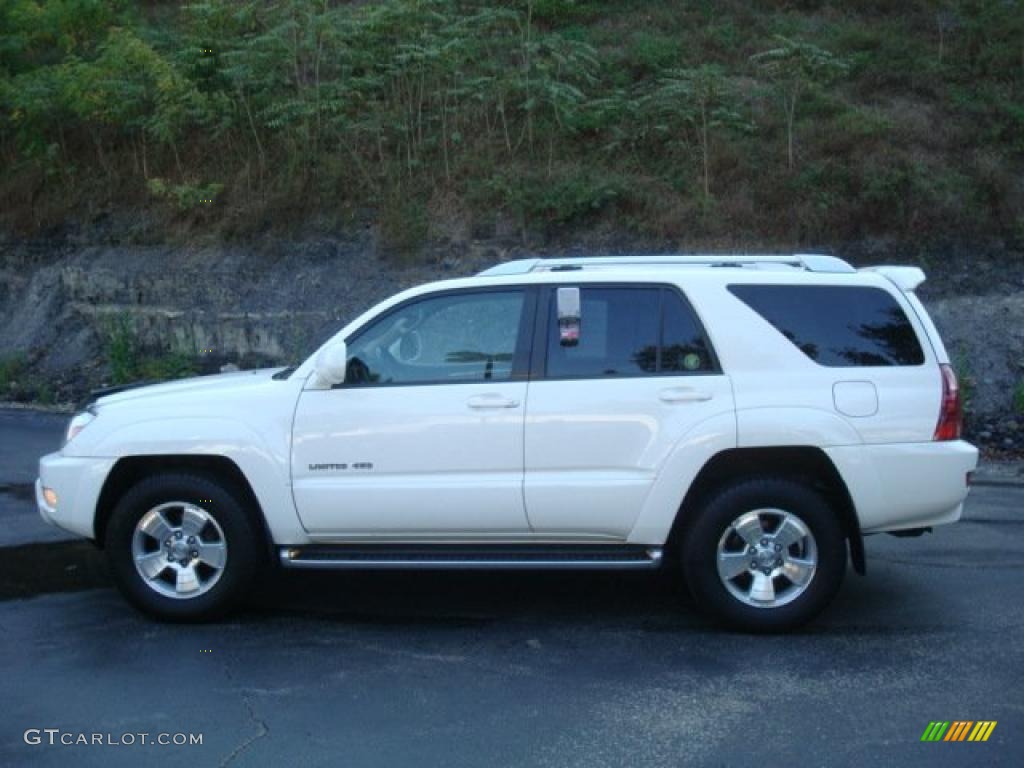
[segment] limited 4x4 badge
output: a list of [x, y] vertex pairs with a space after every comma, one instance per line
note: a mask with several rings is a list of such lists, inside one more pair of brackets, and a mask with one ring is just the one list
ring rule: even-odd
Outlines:
[[342, 463], [324, 463], [308, 464], [308, 471], [342, 471], [350, 469], [355, 470], [373, 470], [373, 462], [357, 462], [352, 464]]

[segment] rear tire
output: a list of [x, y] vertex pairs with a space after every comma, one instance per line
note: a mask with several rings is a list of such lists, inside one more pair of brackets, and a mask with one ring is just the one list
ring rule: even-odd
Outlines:
[[764, 477], [740, 481], [722, 488], [707, 501], [689, 528], [682, 545], [683, 568], [690, 591], [699, 606], [730, 627], [746, 632], [779, 632], [799, 627], [820, 613], [834, 597], [845, 575], [847, 555], [845, 538], [839, 519], [824, 498], [812, 488], [791, 480]]
[[175, 621], [201, 621], [219, 618], [238, 605], [258, 575], [263, 561], [259, 529], [230, 488], [212, 477], [197, 474], [163, 473], [147, 477], [127, 491], [118, 502], [108, 524], [104, 543], [114, 581], [124, 596], [138, 609], [156, 618]]

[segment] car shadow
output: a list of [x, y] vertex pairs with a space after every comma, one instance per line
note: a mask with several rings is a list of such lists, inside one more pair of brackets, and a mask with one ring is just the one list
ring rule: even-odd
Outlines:
[[[284, 618], [357, 625], [471, 627], [514, 621], [630, 627], [647, 631], [722, 631], [696, 608], [677, 569], [670, 567], [648, 572], [595, 571], [273, 571], [254, 589], [242, 610], [227, 621], [243, 625]], [[3, 548], [0, 572], [0, 601], [112, 587], [103, 553], [89, 542], [77, 540]], [[858, 577], [851, 571], [834, 603], [803, 631], [807, 633], [873, 634], [911, 631], [911, 627], [893, 619], [900, 605], [929, 601], [928, 586], [915, 580], [913, 573], [891, 568], [885, 576]], [[943, 631], [942, 623], [916, 628], [925, 631]]]
[[481, 624], [517, 618], [555, 618], [560, 620], [629, 619], [637, 617], [674, 624], [690, 619], [703, 623], [677, 573], [668, 570], [646, 573], [610, 572], [520, 571], [498, 572], [476, 571], [374, 571], [281, 573], [268, 581], [266, 592], [251, 603], [250, 611], [272, 611], [343, 622]]

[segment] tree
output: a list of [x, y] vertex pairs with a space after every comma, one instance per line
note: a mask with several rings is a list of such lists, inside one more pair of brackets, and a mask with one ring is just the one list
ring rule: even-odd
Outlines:
[[848, 63], [843, 59], [814, 45], [776, 35], [777, 47], [754, 55], [750, 58], [772, 82], [783, 100], [786, 123], [788, 168], [794, 168], [794, 135], [796, 114], [801, 98], [809, 88], [826, 84], [845, 74], [848, 70]]
[[733, 107], [735, 95], [731, 84], [717, 66], [703, 65], [697, 68], [671, 70], [661, 81], [654, 93], [654, 98], [661, 113], [682, 121], [693, 129], [701, 150], [703, 177], [703, 191], [706, 199], [711, 197], [710, 160], [711, 135], [713, 130], [744, 127], [746, 123]]

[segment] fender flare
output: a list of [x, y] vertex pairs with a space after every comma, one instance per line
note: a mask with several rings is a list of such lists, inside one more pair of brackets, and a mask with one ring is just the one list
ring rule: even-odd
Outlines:
[[290, 473], [287, 454], [276, 455], [256, 431], [238, 420], [218, 417], [186, 417], [177, 419], [154, 419], [126, 424], [105, 435], [96, 447], [96, 453], [120, 459], [153, 456], [219, 457], [231, 461], [244, 477], [259, 505], [266, 526], [274, 542], [304, 541], [305, 537], [290, 490]]

